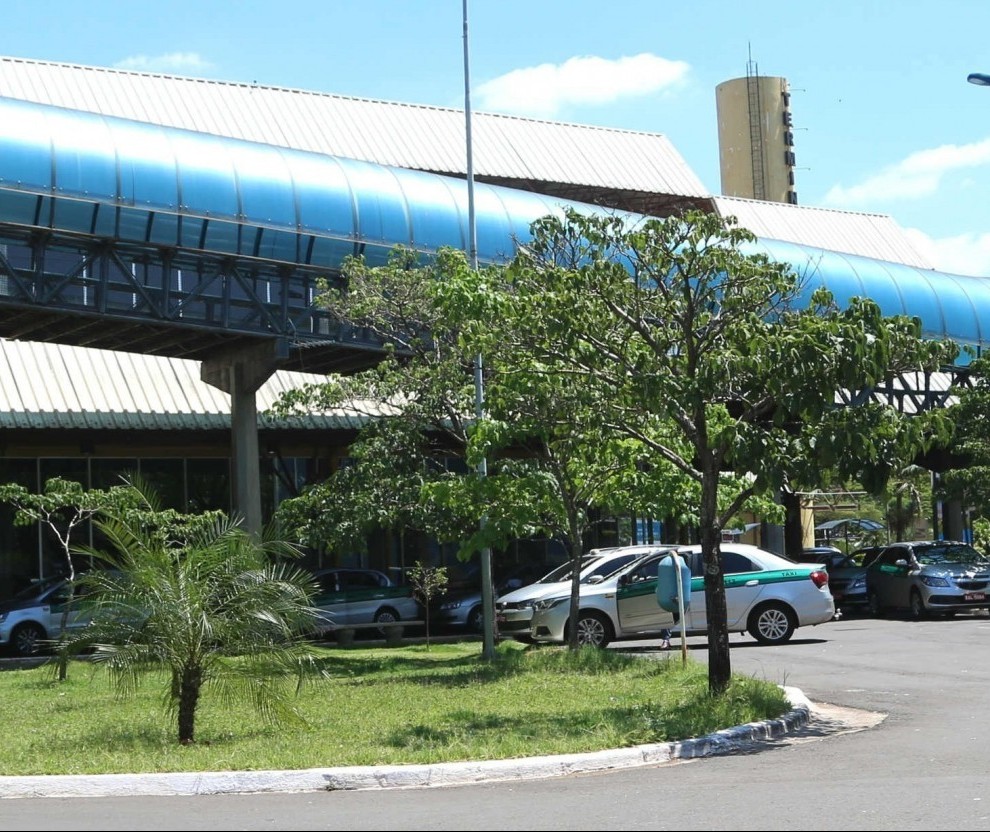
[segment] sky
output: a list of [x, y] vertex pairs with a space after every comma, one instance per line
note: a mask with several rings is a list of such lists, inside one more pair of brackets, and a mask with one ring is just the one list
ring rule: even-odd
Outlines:
[[[745, 0], [469, 0], [466, 12], [471, 109], [665, 134], [711, 194], [720, 193], [715, 87], [751, 72], [787, 79], [792, 95], [796, 188], [800, 205], [891, 215], [941, 272], [990, 276], [990, 88], [967, 83], [970, 72], [990, 73], [990, 2], [978, 0], [832, 0], [822, 3]], [[1, 55], [252, 83], [392, 101], [461, 108], [465, 105], [464, 0], [87, 0], [1, 0], [0, 51]]]

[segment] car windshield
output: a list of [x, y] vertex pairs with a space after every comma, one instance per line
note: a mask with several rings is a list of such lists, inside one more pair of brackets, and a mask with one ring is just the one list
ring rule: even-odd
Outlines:
[[962, 544], [953, 546], [934, 546], [923, 549], [916, 549], [915, 553], [918, 563], [932, 565], [951, 563], [958, 563], [977, 564], [984, 566], [988, 564], [988, 560], [977, 550], [971, 546]]
[[54, 585], [63, 581], [64, 577], [52, 577], [35, 581], [26, 587], [22, 589], [13, 596], [15, 600], [29, 600], [36, 597]]
[[[536, 583], [558, 583], [569, 579], [572, 573], [571, 562], [566, 562], [539, 579]], [[582, 561], [582, 570], [596, 560], [596, 558], [584, 558]]]

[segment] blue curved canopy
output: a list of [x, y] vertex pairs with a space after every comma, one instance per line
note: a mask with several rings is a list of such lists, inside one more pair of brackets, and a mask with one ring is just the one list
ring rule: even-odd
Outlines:
[[[361, 253], [371, 265], [384, 262], [396, 244], [429, 254], [444, 246], [468, 248], [468, 202], [466, 181], [457, 178], [271, 146], [0, 97], [0, 223], [56, 229], [61, 232], [336, 269], [348, 255]], [[950, 339], [983, 350], [990, 338], [990, 279], [949, 274], [763, 238], [754, 247], [776, 261], [788, 263], [807, 280], [808, 289], [824, 284], [842, 305], [855, 295], [873, 298], [885, 313], [919, 317], [925, 337]], [[530, 239], [530, 223], [542, 216], [561, 213], [568, 206], [584, 213], [613, 215], [615, 210], [479, 183], [474, 187], [478, 259], [492, 263], [511, 258], [517, 244]]]
[[[255, 143], [0, 97], [0, 222], [49, 225], [62, 231], [336, 268], [346, 255], [362, 252], [370, 263], [383, 262], [397, 243], [429, 254], [444, 246], [468, 248], [467, 182], [456, 178]], [[586, 212], [604, 210], [573, 202], [479, 183], [474, 190], [479, 259], [490, 262], [513, 256], [516, 241], [529, 239], [529, 225], [538, 217], [560, 212], [565, 204]], [[38, 197], [46, 201], [39, 212]]]

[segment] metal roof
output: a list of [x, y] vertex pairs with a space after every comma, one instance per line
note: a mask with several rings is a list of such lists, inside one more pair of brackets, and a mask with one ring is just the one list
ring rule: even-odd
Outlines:
[[718, 196], [713, 198], [717, 211], [723, 218], [736, 217], [739, 225], [757, 236], [814, 246], [824, 249], [899, 263], [925, 269], [934, 269], [934, 264], [916, 250], [901, 228], [890, 216], [884, 215], [852, 212], [730, 197]]
[[[465, 120], [463, 110], [359, 98], [253, 84], [235, 83], [0, 56], [0, 95], [278, 146], [408, 168], [464, 176], [466, 172]], [[595, 189], [682, 198], [707, 198], [709, 193], [665, 135], [476, 112], [472, 112], [472, 145], [475, 176], [482, 180], [553, 183], [563, 188], [581, 186], [582, 192], [570, 194], [557, 190], [557, 195], [597, 202], [589, 197]]]
[[[200, 362], [179, 359], [44, 343], [0, 340], [0, 427], [9, 429], [226, 430], [230, 428], [230, 396], [200, 380]], [[263, 414], [283, 392], [326, 380], [325, 376], [280, 370], [259, 389], [256, 399], [260, 427], [290, 427], [300, 429], [360, 429], [368, 420], [355, 411], [337, 411], [302, 415], [276, 422]]]

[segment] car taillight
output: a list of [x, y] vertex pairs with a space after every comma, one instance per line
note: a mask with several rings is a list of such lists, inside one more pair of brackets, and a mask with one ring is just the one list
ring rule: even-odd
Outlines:
[[828, 584], [828, 573], [824, 570], [815, 570], [810, 573], [811, 579], [818, 588], [822, 588]]

